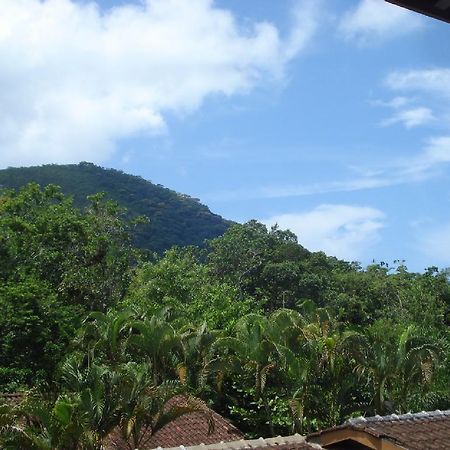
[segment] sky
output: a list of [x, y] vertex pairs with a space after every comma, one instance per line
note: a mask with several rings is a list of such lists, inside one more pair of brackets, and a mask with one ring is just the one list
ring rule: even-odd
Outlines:
[[450, 267], [450, 25], [377, 0], [55, 0], [2, 0], [0, 15], [0, 168], [86, 161], [132, 173], [198, 199], [216, 213], [241, 223], [251, 219], [293, 230], [304, 247], [363, 264], [404, 260], [408, 269], [419, 272], [430, 266]]

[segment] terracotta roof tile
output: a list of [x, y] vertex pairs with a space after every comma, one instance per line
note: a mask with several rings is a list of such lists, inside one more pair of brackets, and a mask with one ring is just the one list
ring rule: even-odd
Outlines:
[[[145, 444], [141, 450], [153, 449], [159, 447], [168, 448], [182, 445], [187, 446], [193, 446], [203, 444], [211, 444], [221, 442], [226, 442], [236, 440], [243, 438], [244, 434], [223, 417], [208, 408], [207, 409], [212, 415], [214, 422], [214, 428], [213, 432], [209, 433], [209, 426], [204, 414], [197, 412], [183, 415], [167, 425], [152, 436], [148, 438], [144, 438]], [[127, 444], [124, 442], [119, 433], [113, 432], [109, 438], [105, 446], [106, 450], [124, 450], [128, 449]], [[173, 398], [167, 405], [168, 407], [172, 406], [174, 402], [180, 401], [182, 396]]]
[[339, 430], [346, 429], [365, 432], [377, 438], [388, 440], [409, 450], [446, 450], [450, 448], [450, 410], [446, 411], [438, 411], [411, 414], [411, 413], [399, 415], [394, 414], [386, 416], [378, 416], [366, 418], [362, 417], [351, 419], [343, 425], [311, 434], [307, 438], [316, 441], [316, 438], [327, 433]]

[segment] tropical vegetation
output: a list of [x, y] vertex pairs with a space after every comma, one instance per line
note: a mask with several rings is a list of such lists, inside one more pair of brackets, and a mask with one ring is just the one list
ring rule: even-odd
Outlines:
[[[202, 401], [227, 417], [250, 436], [303, 433], [340, 423], [351, 416], [450, 408], [450, 286], [448, 272], [431, 266], [422, 273], [409, 272], [404, 262], [376, 263], [364, 268], [357, 263], [344, 261], [302, 248], [293, 233], [253, 221], [232, 225], [224, 234], [198, 246], [174, 247], [159, 256], [134, 247], [130, 235], [142, 220], [131, 222], [125, 211], [102, 194], [90, 196], [81, 208], [55, 186], [30, 184], [19, 190], [3, 190], [0, 199], [0, 389], [4, 392], [23, 392], [25, 400], [17, 405], [6, 402], [0, 406], [0, 448], [99, 450], [114, 429], [132, 449], [141, 447], [147, 438], [176, 417], [193, 410], [204, 410]], [[186, 403], [168, 408], [169, 399], [183, 393]]]

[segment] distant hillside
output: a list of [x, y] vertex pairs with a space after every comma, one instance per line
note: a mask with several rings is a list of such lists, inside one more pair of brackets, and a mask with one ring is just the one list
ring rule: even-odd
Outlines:
[[0, 170], [0, 187], [16, 189], [32, 181], [36, 182], [43, 186], [50, 184], [55, 184], [60, 186], [65, 194], [73, 195], [75, 203], [80, 206], [86, 204], [86, 197], [97, 192], [106, 192], [110, 198], [127, 208], [130, 217], [145, 215], [150, 219], [150, 223], [140, 226], [135, 238], [136, 246], [158, 252], [164, 251], [174, 245], [202, 245], [205, 239], [214, 238], [224, 233], [231, 223], [220, 216], [212, 213], [208, 208], [189, 196], [175, 192], [160, 185], [156, 185], [140, 177], [129, 175], [117, 170], [101, 168], [91, 163], [83, 162], [77, 165], [46, 165], [37, 167], [11, 168]]

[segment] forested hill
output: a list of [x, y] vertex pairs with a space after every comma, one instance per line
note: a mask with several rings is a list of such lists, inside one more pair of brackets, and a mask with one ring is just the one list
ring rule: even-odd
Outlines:
[[55, 184], [61, 187], [63, 192], [74, 197], [75, 204], [81, 206], [86, 205], [86, 196], [100, 192], [106, 192], [108, 197], [127, 208], [130, 217], [144, 215], [149, 218], [149, 223], [139, 226], [134, 237], [136, 246], [158, 252], [161, 252], [175, 245], [183, 246], [190, 245], [203, 246], [204, 240], [222, 235], [231, 223], [220, 216], [212, 213], [206, 206], [201, 204], [198, 200], [152, 183], [140, 177], [129, 175], [113, 169], [105, 169], [90, 163], [83, 162], [77, 165], [47, 165], [35, 167], [11, 168], [0, 170], [0, 186], [4, 188], [18, 188], [30, 182], [36, 182], [43, 186]]

